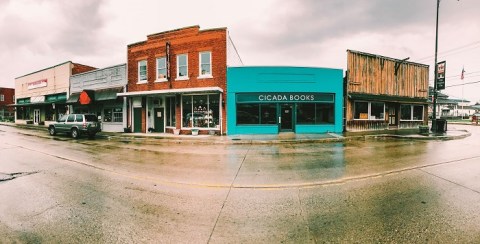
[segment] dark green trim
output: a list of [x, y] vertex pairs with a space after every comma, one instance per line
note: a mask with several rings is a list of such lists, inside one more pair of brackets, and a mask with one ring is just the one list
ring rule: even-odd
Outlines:
[[331, 93], [319, 93], [297, 92], [266, 92], [262, 93], [236, 93], [236, 102], [239, 103], [310, 103], [319, 102], [330, 103], [334, 103], [335, 95]]
[[374, 101], [395, 102], [419, 103], [428, 103], [428, 99], [426, 98], [419, 98], [405, 97], [397, 96], [379, 95], [365, 94], [352, 93], [348, 94], [348, 99], [359, 100]]

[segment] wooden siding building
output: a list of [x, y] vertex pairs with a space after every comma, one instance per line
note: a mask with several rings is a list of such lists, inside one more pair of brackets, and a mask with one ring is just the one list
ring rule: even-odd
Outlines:
[[347, 50], [347, 70], [345, 80], [345, 90], [346, 115], [345, 130], [350, 131], [381, 130], [387, 129], [410, 128], [414, 128], [428, 123], [428, 91], [429, 69], [428, 65], [410, 62], [403, 60], [350, 50]]

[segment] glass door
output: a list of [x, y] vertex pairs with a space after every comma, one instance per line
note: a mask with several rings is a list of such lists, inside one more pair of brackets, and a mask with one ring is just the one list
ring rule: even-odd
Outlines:
[[294, 115], [293, 106], [294, 108], [293, 104], [281, 104], [280, 107], [280, 118], [279, 116], [280, 131], [283, 132], [293, 131], [293, 117]]
[[40, 109], [34, 109], [34, 119], [33, 123], [38, 125], [40, 121]]

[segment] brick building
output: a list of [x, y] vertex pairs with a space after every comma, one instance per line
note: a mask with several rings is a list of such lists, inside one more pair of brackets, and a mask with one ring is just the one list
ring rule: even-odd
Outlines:
[[11, 88], [4, 88], [0, 87], [0, 121], [13, 121], [14, 117], [14, 107], [8, 105], [10, 105], [14, 104], [15, 89]]
[[193, 26], [149, 35], [148, 40], [128, 45], [127, 50], [127, 75], [128, 79], [127, 92], [118, 94], [127, 98], [128, 109], [125, 127], [135, 132], [159, 132], [189, 134], [197, 130], [201, 134], [211, 133], [222, 134], [226, 131], [226, 113], [225, 109], [226, 93], [226, 73], [229, 56], [236, 55], [236, 60], [240, 60], [236, 52], [232, 52], [228, 50], [233, 44], [228, 36], [227, 28], [200, 30], [200, 26]]
[[68, 61], [63, 63], [37, 71], [15, 78], [15, 86], [16, 102], [14, 106], [16, 107], [16, 114], [15, 123], [24, 124], [47, 125], [51, 122], [55, 121], [63, 114], [68, 113], [68, 108], [66, 102], [69, 95], [70, 83], [70, 77], [73, 75], [93, 70], [97, 68]]

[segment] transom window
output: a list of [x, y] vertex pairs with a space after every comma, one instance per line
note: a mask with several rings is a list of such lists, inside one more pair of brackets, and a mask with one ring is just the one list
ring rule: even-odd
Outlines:
[[146, 82], [147, 80], [147, 61], [145, 60], [143, 60], [138, 62], [138, 82]]
[[401, 111], [401, 116], [400, 120], [403, 121], [423, 121], [423, 117], [424, 113], [423, 112], [424, 106], [422, 105], [401, 105], [400, 109]]
[[382, 102], [372, 102], [360, 101], [356, 101], [354, 104], [354, 119], [359, 120], [384, 120], [385, 118], [385, 104]]
[[188, 58], [187, 54], [180, 54], [182, 55], [177, 55], [177, 79], [188, 79]]
[[200, 52], [199, 56], [200, 56], [199, 76], [202, 77], [211, 77], [212, 75], [211, 68], [211, 52], [209, 51], [207, 52]]
[[156, 62], [157, 66], [157, 80], [166, 80], [167, 76], [166, 59], [165, 57], [159, 57], [161, 58], [157, 58]]

